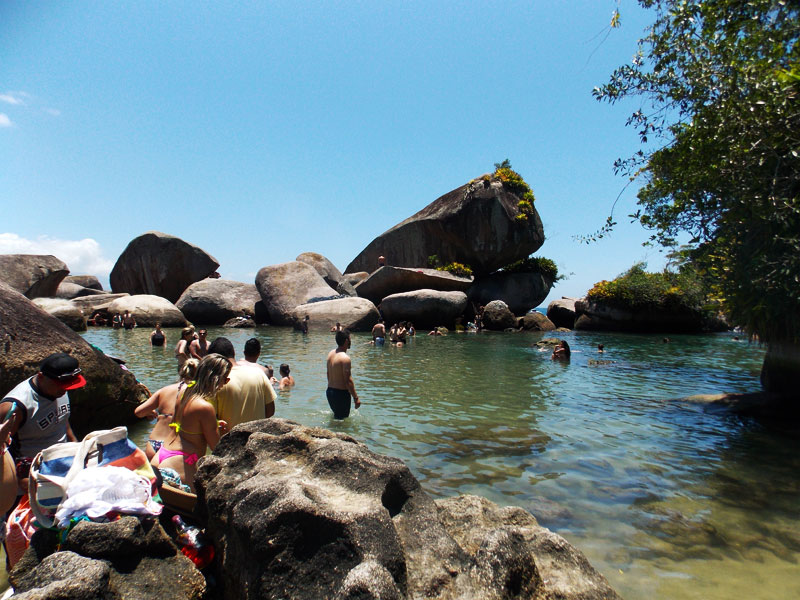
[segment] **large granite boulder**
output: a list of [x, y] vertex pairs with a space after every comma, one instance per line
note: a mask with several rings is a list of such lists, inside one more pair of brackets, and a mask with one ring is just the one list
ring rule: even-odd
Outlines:
[[346, 297], [337, 299], [323, 301], [300, 305], [296, 307], [293, 313], [294, 322], [299, 323], [307, 314], [309, 318], [308, 325], [309, 330], [328, 331], [338, 322], [344, 328], [354, 331], [370, 331], [380, 318], [380, 314], [373, 303], [363, 298], [353, 297]]
[[368, 277], [369, 277], [370, 273], [363, 271], [352, 273], [347, 273], [343, 274], [343, 278], [349, 283], [354, 286], [356, 285]]
[[576, 317], [575, 304], [577, 300], [573, 298], [562, 297], [561, 299], [551, 301], [548, 306], [547, 311], [547, 317], [558, 327], [563, 327], [573, 329]]
[[103, 291], [102, 285], [96, 276], [90, 275], [68, 275], [64, 280], [64, 282], [72, 283], [87, 288], [99, 291]]
[[127, 310], [132, 314], [138, 326], [153, 327], [156, 323], [160, 323], [162, 327], [183, 327], [189, 324], [182, 312], [173, 304], [164, 298], [156, 295], [138, 294], [140, 295], [125, 296], [112, 301], [107, 309], [109, 314], [123, 313]]
[[472, 278], [457, 276], [445, 271], [425, 268], [408, 268], [385, 266], [376, 270], [354, 287], [360, 297], [366, 298], [377, 304], [385, 297], [394, 294], [425, 289], [443, 291], [467, 291], [472, 283]]
[[72, 303], [80, 308], [87, 317], [91, 316], [96, 311], [107, 312], [109, 307], [114, 300], [126, 297], [130, 295], [126, 293], [113, 294], [115, 293], [103, 293], [96, 295], [82, 296], [72, 299]]
[[69, 270], [64, 262], [51, 255], [36, 255], [11, 254], [7, 255], [0, 255], [0, 281], [29, 298], [46, 297], [53, 297], [62, 281], [68, 275]]
[[468, 291], [469, 300], [476, 304], [483, 305], [493, 300], [503, 300], [514, 314], [523, 314], [541, 304], [549, 293], [553, 282], [547, 277], [539, 273], [509, 273], [499, 272], [491, 275], [481, 277], [476, 279]]
[[580, 553], [559, 536], [539, 526], [533, 516], [518, 508], [501, 508], [485, 500], [468, 497], [437, 503], [425, 492], [406, 465], [399, 460], [374, 453], [349, 436], [274, 418], [239, 425], [222, 438], [213, 455], [203, 458], [196, 477], [199, 511], [208, 518], [207, 530], [216, 547], [223, 578], [221, 598], [359, 599], [364, 600], [420, 598], [440, 599], [473, 598], [496, 600], [509, 598], [618, 599], [617, 595]]
[[259, 293], [254, 284], [249, 284], [222, 279], [205, 279], [188, 287], [177, 301], [176, 306], [193, 324], [206, 326], [221, 325], [233, 318], [249, 316], [254, 317], [256, 322], [261, 323], [266, 321], [267, 315]]
[[670, 310], [658, 308], [646, 308], [636, 311], [625, 310], [601, 303], [593, 302], [585, 298], [575, 302], [576, 316], [574, 330], [609, 331], [615, 331], [645, 333], [698, 333], [709, 329], [710, 320], [701, 311], [679, 310]]
[[374, 271], [380, 255], [385, 256], [387, 266], [415, 267], [428, 264], [428, 257], [436, 255], [443, 264], [457, 262], [471, 266], [476, 275], [487, 274], [530, 255], [542, 245], [545, 239], [540, 218], [535, 209], [523, 218], [518, 205], [521, 198], [505, 189], [501, 181], [493, 176], [488, 175], [460, 187], [442, 196], [415, 214], [377, 237], [347, 266], [345, 272]]
[[518, 319], [518, 328], [524, 331], [552, 331], [556, 329], [555, 325], [548, 317], [541, 313], [535, 311], [531, 311]]
[[491, 330], [503, 330], [511, 328], [516, 329], [518, 325], [518, 320], [502, 300], [494, 300], [485, 305], [482, 320], [482, 325], [484, 329]]
[[85, 331], [87, 328], [87, 319], [82, 310], [71, 302], [67, 300], [56, 298], [37, 298], [32, 301], [36, 306], [58, 319], [74, 331]]
[[313, 267], [323, 278], [328, 285], [342, 295], [349, 296], [357, 296], [352, 284], [347, 281], [339, 270], [334, 266], [332, 262], [322, 255], [317, 253], [309, 252], [305, 252], [296, 257], [297, 261], [306, 263]]
[[256, 275], [255, 284], [266, 309], [270, 323], [276, 325], [294, 325], [294, 311], [297, 306], [314, 301], [334, 299], [341, 296], [328, 285], [315, 269], [306, 263], [295, 261], [263, 267]]
[[136, 406], [148, 396], [131, 372], [121, 369], [119, 364], [88, 344], [84, 339], [54, 317], [41, 310], [21, 294], [0, 283], [0, 398], [24, 379], [36, 373], [42, 360], [54, 352], [66, 352], [77, 358], [87, 382], [87, 386], [69, 392], [71, 407], [70, 423], [78, 438], [91, 431], [138, 421], [133, 413]]
[[411, 321], [417, 327], [427, 328], [443, 325], [452, 328], [456, 319], [463, 314], [467, 307], [467, 295], [460, 291], [443, 291], [425, 289], [407, 292], [390, 295], [384, 298], [381, 304], [381, 310], [388, 325], [401, 321]]
[[72, 283], [65, 280], [61, 283], [56, 291], [55, 297], [62, 299], [69, 300], [80, 297], [94, 295], [104, 295], [105, 292], [90, 288], [84, 287], [75, 283]]
[[21, 600], [159, 599], [198, 600], [205, 597], [207, 585], [203, 575], [188, 558], [181, 553], [156, 519], [125, 516], [118, 520], [105, 523], [81, 521], [69, 532], [59, 550], [58, 532], [38, 529], [31, 540], [31, 546], [9, 575], [9, 580], [15, 591], [13, 598]]
[[215, 272], [219, 265], [218, 261], [202, 249], [179, 238], [160, 232], [150, 231], [132, 240], [120, 256], [110, 274], [110, 283], [113, 292], [126, 292], [132, 295], [144, 294], [161, 296], [174, 303], [191, 284], [204, 279]]

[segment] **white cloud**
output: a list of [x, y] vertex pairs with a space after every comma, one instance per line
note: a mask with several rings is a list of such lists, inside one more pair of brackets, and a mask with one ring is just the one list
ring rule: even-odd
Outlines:
[[105, 286], [110, 272], [115, 262], [105, 257], [99, 244], [96, 240], [89, 238], [78, 240], [63, 240], [42, 236], [32, 240], [25, 238], [13, 233], [0, 233], [0, 254], [38, 254], [53, 255], [65, 262], [73, 275], [89, 274], [97, 276]]
[[13, 126], [13, 124], [9, 117], [4, 113], [0, 113], [0, 127], [9, 127]]
[[25, 105], [23, 98], [28, 95], [23, 92], [8, 92], [4, 94], [0, 94], [0, 101], [4, 102], [8, 104], [17, 105]]

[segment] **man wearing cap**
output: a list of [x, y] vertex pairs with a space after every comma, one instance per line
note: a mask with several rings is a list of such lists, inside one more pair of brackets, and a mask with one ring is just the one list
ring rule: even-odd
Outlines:
[[77, 440], [69, 424], [70, 404], [67, 392], [87, 385], [76, 358], [64, 353], [55, 353], [45, 358], [40, 365], [40, 371], [13, 388], [0, 402], [0, 445], [13, 438], [9, 448], [17, 464], [17, 475], [21, 489], [27, 489], [27, 479], [31, 460], [43, 449], [57, 443]]

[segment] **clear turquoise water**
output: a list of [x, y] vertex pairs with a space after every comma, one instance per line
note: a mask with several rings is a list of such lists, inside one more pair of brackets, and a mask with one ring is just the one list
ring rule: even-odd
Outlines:
[[[325, 397], [325, 357], [334, 344], [331, 334], [303, 335], [288, 329], [261, 327], [256, 330], [209, 330], [209, 339], [225, 334], [241, 353], [245, 340], [254, 335], [263, 343], [261, 363], [289, 363], [298, 385], [289, 392], [279, 392], [275, 415], [352, 434], [375, 451], [402, 458], [433, 497], [477, 493], [501, 504], [522, 506], [582, 550], [625, 599], [800, 598], [800, 436], [783, 425], [704, 412], [698, 405], [673, 400], [690, 394], [756, 391], [763, 352], [758, 346], [734, 340], [731, 335], [675, 336], [665, 345], [660, 336], [577, 333], [556, 334], [570, 342], [573, 352], [569, 365], [556, 362], [533, 346], [542, 334], [454, 334], [439, 338], [420, 336], [405, 348], [372, 347], [366, 335], [354, 335], [352, 355], [355, 382], [364, 406], [345, 422], [332, 421]], [[173, 349], [179, 330], [169, 330], [166, 351], [148, 346], [149, 330], [92, 329], [84, 337], [108, 353], [125, 358], [137, 377], [153, 391], [175, 380]], [[148, 423], [131, 430], [135, 440], [147, 437]], [[607, 346], [604, 355], [596, 352], [598, 342]]]

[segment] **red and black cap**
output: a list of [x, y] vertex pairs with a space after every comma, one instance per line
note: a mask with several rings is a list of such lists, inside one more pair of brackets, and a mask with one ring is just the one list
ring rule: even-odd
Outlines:
[[58, 383], [61, 388], [66, 391], [76, 389], [86, 385], [86, 379], [81, 375], [81, 371], [77, 359], [65, 353], [54, 353], [44, 359], [40, 365], [40, 372], [45, 376]]

